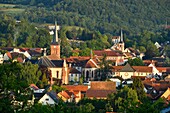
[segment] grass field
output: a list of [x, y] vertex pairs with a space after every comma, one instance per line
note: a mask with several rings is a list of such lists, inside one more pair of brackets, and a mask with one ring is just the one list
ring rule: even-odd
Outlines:
[[0, 4], [0, 12], [6, 13], [9, 14], [16, 14], [21, 13], [26, 9], [21, 8], [17, 8], [16, 5], [10, 4]]
[[0, 4], [0, 8], [12, 8], [16, 6], [17, 5], [9, 4]]

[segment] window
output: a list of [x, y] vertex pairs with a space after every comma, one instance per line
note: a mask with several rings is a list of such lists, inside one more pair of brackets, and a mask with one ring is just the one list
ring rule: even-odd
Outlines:
[[49, 98], [44, 99], [47, 101], [49, 101]]
[[92, 72], [92, 79], [93, 77], [93, 70]]
[[59, 71], [56, 71], [56, 78], [60, 77], [59, 76]]

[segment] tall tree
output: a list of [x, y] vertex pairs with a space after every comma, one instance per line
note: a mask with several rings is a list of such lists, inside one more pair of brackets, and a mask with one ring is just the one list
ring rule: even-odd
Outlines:
[[105, 54], [103, 54], [103, 58], [101, 60], [99, 66], [100, 64], [100, 68], [97, 70], [97, 74], [101, 79], [102, 80], [104, 81], [105, 80], [109, 77], [110, 74], [111, 76], [112, 69], [111, 71], [112, 67], [112, 62], [108, 60], [107, 59], [107, 55]]
[[134, 78], [133, 81], [132, 87], [137, 93], [138, 97], [140, 101], [143, 101], [144, 98], [146, 98], [146, 94], [144, 90], [144, 86], [140, 78], [138, 77], [136, 78]]

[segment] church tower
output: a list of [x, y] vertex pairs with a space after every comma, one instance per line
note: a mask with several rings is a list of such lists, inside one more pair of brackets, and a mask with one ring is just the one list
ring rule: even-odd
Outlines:
[[57, 26], [57, 22], [55, 20], [55, 25], [54, 34], [52, 42], [50, 46], [51, 50], [51, 56], [54, 56], [56, 60], [57, 59], [60, 59], [60, 45], [58, 39], [58, 34], [59, 26]]
[[124, 52], [124, 47], [125, 45], [123, 40], [123, 36], [122, 29], [121, 30], [121, 34], [119, 44], [118, 42], [118, 47], [120, 51]]

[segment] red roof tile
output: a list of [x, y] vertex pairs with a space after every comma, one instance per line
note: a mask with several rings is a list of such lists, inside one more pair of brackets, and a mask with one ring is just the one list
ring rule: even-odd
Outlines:
[[100, 50], [93, 51], [94, 55], [101, 56], [103, 56], [105, 54], [108, 56], [124, 56], [122, 52], [120, 51], [107, 51], [101, 50]]
[[67, 89], [68, 90], [78, 91], [82, 91], [86, 92], [88, 90], [88, 86], [82, 85], [64, 85], [63, 87]]
[[93, 63], [96, 63], [94, 62], [90, 59], [87, 63], [86, 62], [85, 68], [97, 68], [97, 65]]
[[92, 81], [91, 84], [91, 88], [89, 89], [94, 90], [116, 90], [116, 83], [111, 81], [106, 81], [108, 82], [102, 81]]
[[117, 91], [115, 90], [95, 90], [89, 89], [88, 91], [87, 89], [86, 96], [90, 98], [92, 97], [95, 98], [93, 97], [98, 98], [105, 98], [109, 95], [108, 94], [114, 93]]

